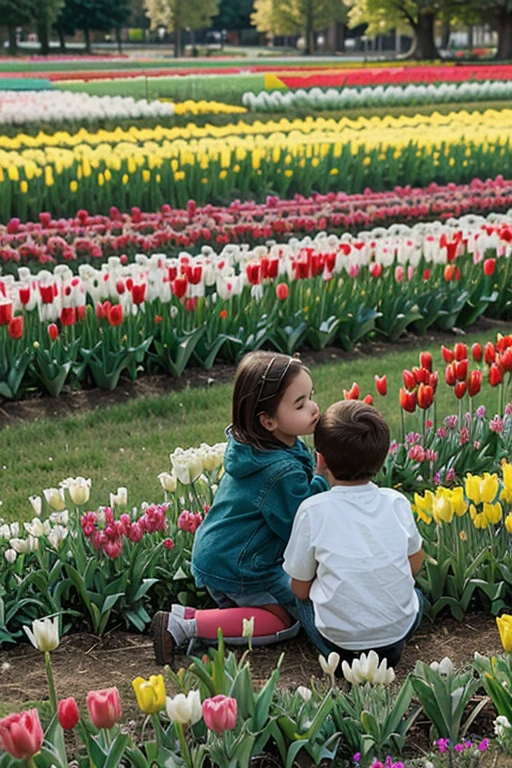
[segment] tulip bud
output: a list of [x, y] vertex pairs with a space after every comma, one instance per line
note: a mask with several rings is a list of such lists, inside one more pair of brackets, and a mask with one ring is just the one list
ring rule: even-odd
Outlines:
[[222, 695], [218, 695], [212, 698], [207, 699], [203, 702], [202, 707], [203, 718], [208, 729], [218, 734], [222, 734], [228, 730], [232, 730], [236, 727], [237, 719], [237, 699]]
[[59, 638], [58, 617], [54, 617], [53, 619], [47, 618], [40, 620], [34, 620], [32, 623], [32, 631], [26, 625], [23, 628], [33, 646], [38, 650], [42, 652], [50, 652], [56, 649], [59, 645]]
[[122, 708], [118, 688], [115, 687], [97, 691], [90, 691], [87, 695], [86, 703], [91, 720], [96, 727], [107, 729], [112, 728], [120, 719], [122, 715]]
[[196, 691], [190, 691], [186, 697], [184, 694], [179, 694], [173, 698], [167, 697], [166, 704], [166, 710], [170, 719], [176, 723], [185, 724], [189, 723], [193, 725], [201, 719], [202, 714], [200, 692]]
[[58, 720], [63, 729], [67, 730], [71, 730], [76, 726], [79, 721], [80, 717], [78, 706], [76, 700], [72, 697], [65, 699], [58, 702]]
[[454, 393], [457, 399], [462, 399], [466, 393], [467, 387], [466, 381], [457, 381], [454, 387]]
[[54, 323], [48, 324], [47, 331], [51, 341], [54, 342], [57, 338], [59, 335], [59, 330], [58, 326]]
[[166, 691], [163, 676], [161, 675], [151, 675], [148, 681], [141, 677], [135, 678], [132, 683], [136, 696], [138, 705], [142, 712], [149, 714], [156, 714], [165, 708], [166, 704]]
[[403, 377], [404, 385], [406, 389], [413, 390], [416, 386], [417, 383], [414, 375], [410, 370], [404, 369], [402, 373]]
[[279, 301], [283, 301], [287, 299], [289, 294], [289, 289], [287, 284], [285, 283], [279, 283], [276, 287], [276, 296]]
[[464, 381], [466, 378], [468, 370], [469, 362], [467, 359], [455, 362], [455, 372], [456, 378], [460, 381]]
[[502, 375], [501, 371], [499, 367], [496, 363], [492, 363], [489, 370], [489, 382], [491, 386], [498, 386], [502, 381]]
[[387, 378], [385, 374], [381, 377], [375, 375], [374, 380], [375, 378], [375, 384], [377, 392], [382, 396], [387, 396]]
[[443, 345], [442, 345], [441, 349], [441, 353], [444, 361], [449, 364], [450, 363], [454, 360], [454, 355], [452, 351]]
[[355, 400], [359, 399], [360, 393], [360, 389], [357, 383], [354, 382], [351, 387], [348, 391], [343, 388], [344, 400]]
[[467, 357], [467, 345], [461, 342], [455, 343], [454, 352], [455, 360], [458, 361], [465, 360]]
[[0, 747], [13, 757], [19, 760], [27, 760], [31, 758], [40, 751], [43, 743], [44, 735], [42, 727], [40, 722], [38, 710], [35, 708], [31, 710], [26, 710], [19, 713], [13, 713], [0, 720]]
[[399, 392], [399, 403], [401, 408], [407, 412], [414, 413], [416, 406], [416, 392], [407, 392], [405, 389], [401, 388]]
[[489, 277], [493, 275], [495, 270], [496, 264], [496, 260], [493, 258], [489, 258], [483, 261], [483, 269], [485, 276]]
[[17, 557], [17, 553], [15, 549], [10, 548], [6, 550], [5, 549], [4, 556], [6, 560], [9, 564], [12, 564], [16, 561]]
[[363, 399], [363, 402], [371, 406], [373, 406], [373, 397], [371, 394], [367, 394]]
[[491, 341], [485, 344], [484, 353], [484, 360], [486, 364], [490, 366], [495, 362], [496, 356], [496, 350], [494, 345]]
[[448, 365], [445, 369], [445, 381], [448, 386], [454, 386], [456, 381], [456, 371], [455, 367], [456, 363], [454, 362]]
[[296, 692], [306, 703], [311, 699], [312, 695], [312, 691], [311, 689], [304, 686], [299, 686], [296, 690]]
[[420, 409], [425, 410], [431, 406], [433, 402], [434, 397], [434, 393], [433, 388], [429, 385], [424, 384], [420, 384], [418, 388], [417, 395], [417, 403]]
[[470, 371], [468, 383], [468, 393], [470, 397], [473, 397], [480, 392], [483, 376], [482, 372], [478, 370]]
[[177, 479], [172, 473], [163, 472], [158, 475], [158, 478], [164, 490], [169, 493], [175, 493], [177, 486]]
[[429, 352], [421, 352], [420, 355], [420, 367], [425, 368], [430, 372], [432, 372], [432, 354]]
[[475, 362], [479, 362], [482, 360], [483, 352], [482, 347], [480, 343], [474, 343], [471, 348], [472, 357]]

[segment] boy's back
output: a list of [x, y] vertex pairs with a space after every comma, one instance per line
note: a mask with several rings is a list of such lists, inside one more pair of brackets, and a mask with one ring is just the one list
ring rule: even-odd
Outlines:
[[364, 484], [348, 486], [339, 485], [302, 503], [296, 516], [291, 537], [285, 553], [284, 568], [291, 577], [305, 582], [314, 579], [310, 593], [315, 613], [315, 625], [322, 635], [337, 646], [354, 651], [391, 645], [405, 636], [413, 624], [418, 613], [418, 600], [408, 557], [421, 550], [421, 538], [416, 527], [409, 503], [403, 495], [391, 489], [379, 489], [372, 481]]

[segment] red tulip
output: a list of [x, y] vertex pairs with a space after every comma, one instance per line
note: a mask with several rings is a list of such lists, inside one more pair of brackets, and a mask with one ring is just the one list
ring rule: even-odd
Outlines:
[[237, 719], [237, 699], [222, 695], [218, 695], [214, 697], [203, 701], [202, 706], [203, 719], [208, 729], [218, 734], [222, 734], [227, 731], [232, 730], [236, 727]]
[[424, 383], [422, 384], [428, 383], [430, 375], [430, 371], [426, 368], [420, 367], [413, 367], [412, 372], [414, 376], [416, 384]]
[[58, 702], [58, 717], [60, 725], [66, 730], [72, 730], [77, 724], [80, 718], [77, 702], [73, 697], [68, 698]]
[[135, 305], [139, 305], [143, 303], [145, 299], [146, 291], [146, 284], [134, 284], [131, 290], [132, 296], [132, 300]]
[[381, 377], [375, 375], [374, 380], [375, 378], [375, 384], [377, 392], [382, 396], [387, 396], [387, 378], [386, 374]]
[[512, 370], [512, 349], [508, 348], [500, 355], [499, 360], [501, 366], [504, 371], [507, 372]]
[[122, 715], [122, 708], [118, 688], [115, 687], [97, 691], [90, 691], [86, 697], [87, 706], [91, 720], [96, 727], [108, 729], [113, 727], [120, 719]]
[[482, 347], [480, 343], [474, 343], [471, 348], [472, 357], [475, 362], [479, 362], [482, 360], [483, 352]]
[[488, 277], [492, 276], [494, 273], [496, 265], [496, 260], [493, 258], [489, 258], [483, 261], [483, 268], [484, 274]]
[[261, 283], [261, 266], [259, 262], [251, 262], [246, 265], [246, 272], [248, 281], [252, 285], [257, 285]]
[[467, 387], [466, 381], [457, 381], [454, 388], [454, 392], [455, 396], [459, 399], [462, 399], [466, 393]]
[[480, 392], [483, 375], [481, 371], [477, 370], [472, 370], [469, 375], [468, 386], [468, 393], [470, 397], [473, 397]]
[[360, 389], [357, 383], [354, 382], [351, 387], [348, 391], [343, 388], [344, 400], [358, 400], [360, 396]]
[[454, 359], [454, 353], [449, 349], [443, 345], [441, 347], [441, 352], [443, 359], [446, 363], [451, 363]]
[[24, 286], [19, 288], [19, 298], [21, 303], [25, 306], [29, 303], [31, 295], [31, 290], [30, 286]]
[[63, 307], [61, 311], [60, 317], [60, 321], [62, 326], [72, 326], [76, 324], [76, 311], [75, 307]]
[[374, 262], [370, 266], [369, 270], [371, 274], [374, 278], [379, 278], [381, 275], [383, 270], [382, 269], [382, 265]]
[[445, 367], [445, 381], [448, 386], [454, 386], [456, 381], [456, 376], [455, 363], [452, 363]]
[[432, 370], [432, 354], [427, 351], [420, 353], [420, 367], [427, 369], [430, 373]]
[[459, 361], [467, 359], [468, 353], [467, 345], [461, 342], [455, 343], [454, 351], [455, 361]]
[[452, 264], [447, 264], [444, 269], [444, 278], [446, 282], [448, 282], [454, 279], [455, 279], [456, 273], [456, 269], [454, 265]]
[[460, 381], [465, 380], [468, 372], [469, 361], [466, 359], [454, 363], [455, 371], [456, 378]]
[[78, 321], [83, 321], [86, 311], [86, 307], [85, 305], [81, 305], [76, 308], [77, 316]]
[[188, 282], [186, 277], [178, 277], [172, 281], [172, 290], [175, 296], [179, 299], [183, 298], [187, 292]]
[[427, 281], [430, 279], [431, 275], [431, 270], [429, 269], [425, 269], [423, 273], [423, 278], [426, 282]]
[[407, 389], [411, 390], [415, 388], [417, 383], [414, 375], [410, 370], [404, 369], [402, 373], [404, 385]]
[[25, 710], [19, 713], [13, 713], [0, 720], [0, 744], [2, 748], [13, 757], [19, 760], [26, 760], [32, 757], [40, 751], [43, 742], [44, 734], [40, 722], [38, 710], [36, 708], [29, 710]]
[[484, 360], [486, 364], [490, 366], [495, 361], [496, 357], [496, 350], [494, 345], [491, 341], [485, 344], [484, 353]]
[[8, 325], [8, 332], [11, 337], [15, 340], [19, 339], [23, 336], [24, 330], [24, 324], [22, 316], [18, 316], [11, 319]]
[[429, 385], [425, 384], [420, 384], [418, 388], [417, 395], [417, 403], [420, 409], [425, 410], [431, 406], [433, 402], [434, 396], [434, 392], [433, 388]]
[[363, 399], [363, 403], [364, 402], [369, 405], [373, 406], [373, 397], [371, 394], [367, 394]]
[[432, 374], [431, 372], [429, 379], [427, 383], [433, 388], [434, 392], [436, 391], [439, 380], [439, 376], [437, 372], [433, 372]]
[[287, 299], [289, 294], [289, 289], [287, 284], [285, 283], [279, 283], [276, 287], [276, 296], [279, 301], [283, 301]]
[[12, 302], [8, 301], [2, 301], [0, 304], [0, 325], [8, 325], [12, 318], [13, 312], [13, 306]]
[[500, 368], [496, 363], [492, 363], [489, 370], [489, 382], [492, 387], [499, 385], [502, 381], [502, 374]]
[[54, 323], [52, 323], [48, 325], [47, 330], [49, 337], [52, 342], [56, 340], [56, 339], [59, 335], [59, 330], [58, 326]]
[[399, 403], [401, 408], [406, 411], [412, 413], [415, 411], [416, 405], [416, 392], [407, 392], [405, 389], [401, 388], [399, 392]]
[[123, 309], [121, 304], [118, 304], [110, 306], [107, 312], [107, 317], [108, 321], [111, 326], [116, 327], [122, 323], [123, 319]]

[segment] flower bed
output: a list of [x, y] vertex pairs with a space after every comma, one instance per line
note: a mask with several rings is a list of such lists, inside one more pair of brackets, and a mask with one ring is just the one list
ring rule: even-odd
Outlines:
[[113, 204], [123, 210], [132, 205], [154, 209], [165, 203], [183, 207], [191, 197], [200, 204], [239, 194], [243, 199], [252, 195], [264, 197], [270, 185], [280, 195], [309, 194], [313, 188], [323, 192], [343, 186], [346, 192], [361, 191], [369, 185], [376, 190], [402, 183], [426, 184], [434, 180], [463, 182], [479, 175], [512, 175], [512, 163], [508, 135], [512, 121], [512, 111], [488, 112], [357, 120], [298, 120], [199, 128], [195, 127], [88, 133], [84, 131], [74, 135], [3, 138], [1, 144], [0, 211], [6, 221], [14, 214], [23, 219], [37, 216], [42, 207], [65, 215], [82, 205], [96, 208], [97, 213], [106, 213]]
[[424, 85], [409, 84], [404, 86], [393, 85], [357, 88], [325, 89], [314, 87], [309, 90], [297, 89], [284, 92], [280, 90], [270, 91], [261, 91], [256, 94], [247, 91], [242, 98], [242, 104], [254, 112], [284, 112], [289, 110], [304, 109], [311, 111], [354, 109], [365, 107], [386, 107], [463, 102], [496, 101], [512, 99], [512, 86], [510, 81], [494, 81], [487, 80], [480, 82], [447, 83]]
[[[159, 369], [178, 377], [192, 360], [209, 369], [217, 358], [234, 361], [245, 351], [269, 345], [289, 354], [307, 345], [317, 350], [333, 343], [350, 350], [359, 340], [376, 335], [394, 342], [409, 328], [421, 334], [434, 325], [442, 329], [465, 328], [483, 314], [507, 319], [512, 302], [509, 276], [512, 234], [511, 217], [493, 215], [489, 220], [469, 216], [446, 225], [436, 222], [340, 237], [319, 233], [316, 237], [268, 247], [227, 246], [220, 254], [207, 247], [197, 258], [183, 252], [177, 260], [161, 253], [137, 254], [131, 265], [126, 257], [113, 257], [97, 271], [91, 264], [81, 264], [77, 277], [66, 264], [33, 276], [27, 267], [19, 267], [19, 281], [8, 275], [0, 281], [0, 395], [17, 398], [26, 386], [40, 386], [56, 396], [70, 376], [83, 384], [92, 381], [98, 386], [113, 390], [124, 370], [134, 379], [142, 363], [145, 370]], [[67, 248], [62, 238], [54, 247]]]
[[373, 192], [367, 190], [362, 194], [330, 193], [326, 195], [316, 194], [308, 198], [298, 195], [292, 201], [271, 196], [263, 203], [236, 201], [225, 207], [208, 206], [200, 207], [191, 199], [185, 209], [174, 209], [165, 204], [159, 212], [142, 212], [135, 207], [129, 215], [112, 208], [110, 216], [90, 215], [85, 210], [68, 220], [54, 218], [49, 212], [39, 213], [39, 221], [23, 223], [16, 219], [0, 226], [0, 259], [4, 274], [8, 274], [20, 264], [50, 266], [61, 263], [69, 264], [88, 262], [96, 264], [112, 256], [124, 254], [130, 262], [136, 254], [158, 252], [176, 256], [183, 247], [197, 253], [203, 245], [219, 245], [236, 244], [263, 245], [270, 239], [285, 242], [302, 234], [314, 235], [325, 230], [337, 235], [392, 224], [437, 219], [441, 221], [467, 213], [504, 212], [512, 207], [512, 182], [499, 177], [482, 181], [475, 179], [468, 185], [429, 186], [425, 188], [397, 187], [391, 192]]

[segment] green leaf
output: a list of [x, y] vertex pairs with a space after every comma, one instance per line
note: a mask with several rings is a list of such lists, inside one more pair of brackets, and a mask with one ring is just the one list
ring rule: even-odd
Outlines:
[[149, 590], [152, 586], [160, 581], [159, 579], [155, 578], [149, 578], [143, 580], [142, 584], [138, 588], [133, 598], [133, 601], [136, 602], [142, 598]]

